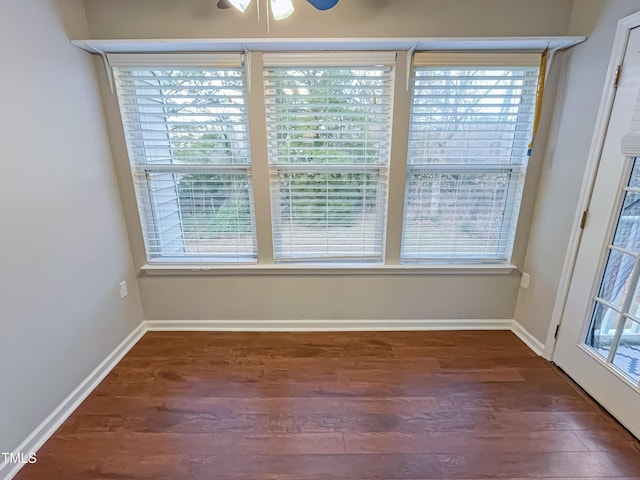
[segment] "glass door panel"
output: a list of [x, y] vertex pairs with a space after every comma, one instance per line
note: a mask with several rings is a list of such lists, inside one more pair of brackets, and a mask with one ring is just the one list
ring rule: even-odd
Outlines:
[[623, 190], [623, 200], [619, 212], [612, 243], [608, 245], [608, 253], [598, 293], [594, 300], [590, 325], [584, 339], [585, 345], [597, 354], [601, 361], [611, 365], [637, 386], [640, 381], [640, 289], [638, 283], [640, 272], [640, 161], [636, 158], [627, 160], [632, 162], [628, 179]]

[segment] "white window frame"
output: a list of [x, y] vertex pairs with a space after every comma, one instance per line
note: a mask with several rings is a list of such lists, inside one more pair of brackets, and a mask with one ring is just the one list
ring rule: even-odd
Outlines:
[[[129, 145], [130, 166], [134, 182], [148, 265], [195, 264], [208, 263], [222, 265], [227, 263], [238, 264], [257, 264], [257, 256], [243, 256], [230, 254], [194, 256], [172, 255], [167, 253], [168, 247], [164, 240], [160, 241], [152, 239], [160, 237], [158, 219], [159, 212], [150, 185], [153, 181], [150, 175], [181, 175], [198, 174], [219, 175], [240, 174], [246, 176], [248, 182], [252, 184], [252, 166], [250, 148], [249, 149], [249, 163], [207, 164], [163, 164], [137, 163], [133, 160], [136, 156]], [[197, 53], [188, 54], [108, 54], [108, 60], [111, 67], [127, 69], [180, 68], [232, 67], [243, 68], [244, 55], [229, 53], [209, 54]], [[182, 249], [185, 249], [185, 236], [179, 197], [176, 191], [177, 209], [175, 213], [180, 219]], [[250, 188], [249, 199], [251, 216], [254, 217], [254, 199]], [[255, 220], [253, 221], [254, 246], [257, 242], [255, 235]], [[153, 247], [161, 250], [164, 254], [154, 254]], [[245, 75], [245, 86], [247, 80]]]
[[[407, 175], [412, 167], [406, 164], [406, 140], [409, 112], [404, 110], [410, 105], [411, 88], [404, 88], [411, 70], [412, 58], [405, 52], [313, 52], [277, 53], [248, 52], [244, 54], [188, 54], [184, 53], [166, 54], [108, 54], [111, 65], [155, 65], [160, 61], [176, 65], [182, 64], [191, 66], [195, 64], [210, 65], [212, 61], [234, 61], [239, 58], [245, 61], [248, 102], [251, 163], [247, 166], [239, 165], [235, 168], [247, 168], [253, 180], [253, 206], [255, 214], [257, 245], [257, 264], [216, 263], [205, 258], [197, 262], [149, 263], [141, 268], [149, 274], [192, 274], [196, 273], [228, 275], [263, 274], [272, 275], [298, 273], [316, 275], [349, 273], [357, 275], [384, 274], [482, 274], [507, 274], [518, 268], [507, 261], [473, 264], [439, 263], [419, 263], [401, 260], [402, 216]], [[307, 64], [319, 66], [324, 62], [331, 65], [341, 62], [349, 66], [370, 65], [372, 56], [379, 55], [380, 63], [387, 62], [393, 57], [395, 78], [394, 105], [391, 135], [391, 159], [388, 168], [389, 179], [387, 206], [389, 214], [396, 216], [400, 213], [400, 221], [388, 219], [386, 223], [383, 263], [352, 261], [319, 263], [305, 261], [278, 263], [274, 261], [270, 181], [274, 172], [268, 162], [263, 76], [263, 67], [273, 60], [275, 54], [278, 58], [278, 65], [283, 67], [283, 57], [293, 66], [300, 66], [302, 61]], [[464, 65], [470, 65], [468, 58], [478, 59], [484, 55], [483, 63], [492, 54], [472, 53], [447, 53], [433, 52], [428, 54], [430, 58], [440, 62], [464, 58]], [[539, 64], [540, 53], [527, 54]], [[421, 63], [421, 54], [416, 54], [417, 65]], [[520, 166], [501, 165], [514, 169]], [[219, 167], [206, 167], [213, 171]], [[504, 54], [494, 54], [504, 59]]]
[[[389, 171], [391, 146], [381, 153], [384, 157], [380, 163], [355, 164], [295, 164], [277, 161], [277, 152], [272, 147], [268, 152], [271, 189], [272, 219], [279, 219], [280, 192], [276, 185], [281, 175], [312, 172], [325, 173], [369, 173], [378, 175], [377, 203], [382, 210], [379, 214], [381, 223], [380, 240], [380, 254], [368, 256], [351, 256], [341, 257], [335, 256], [314, 258], [278, 256], [274, 247], [274, 263], [332, 263], [383, 264], [385, 255], [385, 239], [387, 227], [387, 196], [389, 185]], [[389, 129], [393, 129], [393, 100], [395, 81], [395, 52], [319, 52], [310, 54], [302, 53], [268, 53], [263, 56], [263, 71], [265, 75], [270, 68], [307, 68], [340, 67], [357, 69], [359, 67], [391, 67]], [[278, 243], [278, 236], [282, 234], [272, 223], [272, 235], [274, 246]], [[265, 76], [265, 88], [269, 83], [269, 78]], [[267, 127], [269, 131], [269, 116], [266, 116]], [[264, 108], [269, 103], [265, 99]]]

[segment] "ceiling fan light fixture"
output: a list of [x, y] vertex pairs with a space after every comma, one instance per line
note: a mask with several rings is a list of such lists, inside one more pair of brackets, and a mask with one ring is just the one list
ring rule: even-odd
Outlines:
[[271, 10], [274, 20], [282, 20], [287, 18], [292, 15], [296, 11], [291, 0], [271, 0]]
[[245, 12], [251, 2], [251, 0], [228, 0], [228, 4], [229, 3], [236, 9], [243, 13]]

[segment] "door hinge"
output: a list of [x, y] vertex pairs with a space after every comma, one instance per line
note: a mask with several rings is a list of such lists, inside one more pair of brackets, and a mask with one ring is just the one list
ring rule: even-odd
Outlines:
[[588, 215], [588, 210], [584, 210], [582, 216], [580, 223], [580, 229], [584, 229], [587, 221]]
[[614, 88], [617, 88], [619, 84], [621, 76], [622, 70], [622, 64], [621, 64], [617, 66], [614, 77]]
[[560, 328], [560, 324], [559, 323], [556, 327], [554, 334], [554, 338], [557, 339], [558, 337]]

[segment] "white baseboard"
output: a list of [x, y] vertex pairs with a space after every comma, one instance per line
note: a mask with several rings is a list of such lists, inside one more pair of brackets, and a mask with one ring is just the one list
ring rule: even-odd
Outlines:
[[[83, 381], [13, 452], [14, 454], [22, 452], [36, 452], [65, 421], [147, 331], [205, 331], [290, 332], [353, 331], [431, 331], [498, 330], [510, 330], [538, 355], [542, 354], [545, 346], [514, 320], [508, 319], [441, 319], [437, 320], [411, 319], [409, 320], [211, 320], [197, 320], [187, 321], [161, 320], [145, 321], [140, 325], [115, 348], [111, 354], [97, 367]], [[9, 464], [0, 459], [0, 478], [12, 479], [24, 465], [21, 464]]]
[[394, 320], [385, 319], [383, 320], [190, 320], [153, 320], [144, 322], [148, 331], [218, 331], [273, 332], [294, 332], [349, 331], [401, 331], [424, 330], [508, 330], [512, 328], [513, 320], [507, 319], [450, 319], [434, 320], [416, 319]]
[[[41, 422], [23, 442], [14, 449], [13, 454], [23, 452], [36, 452], [53, 434], [97, 386], [125, 355], [142, 337], [146, 332], [146, 328], [143, 322], [130, 334], [82, 381], [78, 387], [65, 398], [46, 419]], [[13, 478], [24, 465], [20, 463], [7, 463], [0, 457], [0, 478], [9, 479]]]
[[507, 319], [417, 319], [393, 320], [382, 320], [158, 320], [144, 321], [147, 331], [214, 331], [235, 332], [311, 332], [344, 331], [439, 331], [478, 330], [510, 330], [528, 346], [537, 355], [542, 356], [544, 345], [515, 320]]
[[515, 320], [513, 320], [511, 330], [515, 335], [519, 338], [535, 353], [539, 356], [543, 356], [543, 354], [546, 346], [535, 337], [518, 322]]

